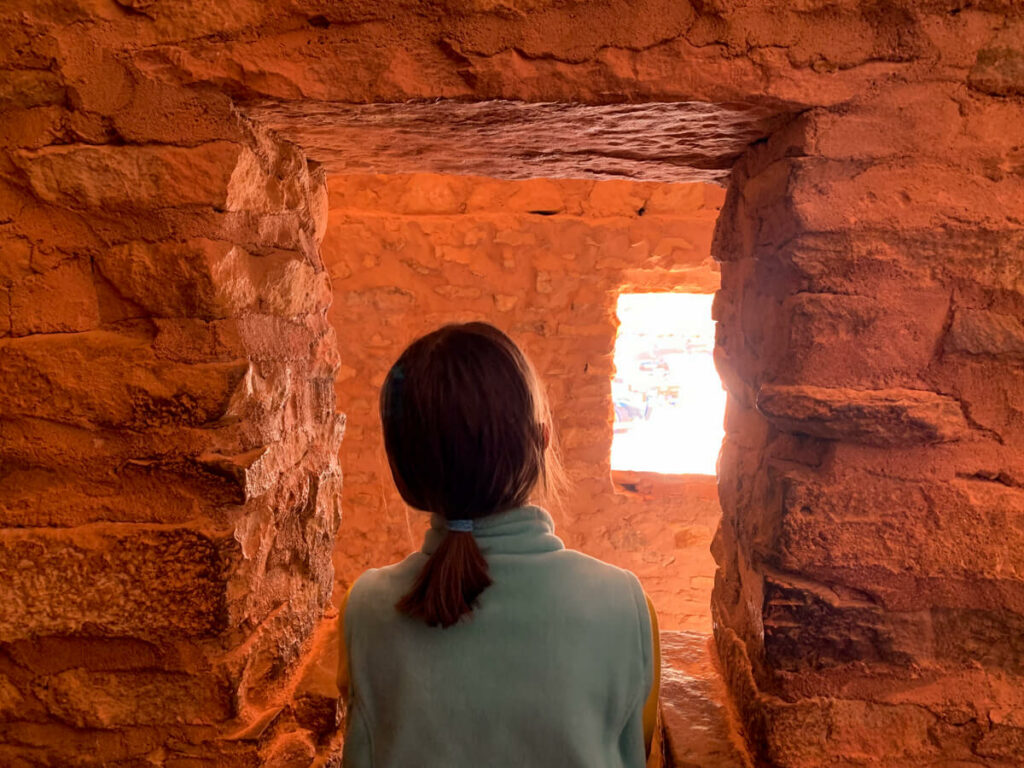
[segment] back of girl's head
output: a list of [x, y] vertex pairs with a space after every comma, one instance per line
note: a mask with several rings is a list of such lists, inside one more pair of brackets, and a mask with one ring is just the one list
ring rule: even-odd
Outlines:
[[[529, 362], [508, 336], [486, 323], [445, 326], [413, 342], [392, 367], [381, 390], [380, 406], [385, 445], [394, 479], [403, 499], [412, 507], [438, 514], [448, 520], [474, 519], [525, 504], [538, 483], [549, 483], [546, 455], [548, 414], [545, 400]], [[412, 590], [397, 604], [400, 611], [435, 625], [449, 626], [471, 610], [476, 598], [491, 583], [486, 564], [470, 532], [449, 531], [428, 561]]]

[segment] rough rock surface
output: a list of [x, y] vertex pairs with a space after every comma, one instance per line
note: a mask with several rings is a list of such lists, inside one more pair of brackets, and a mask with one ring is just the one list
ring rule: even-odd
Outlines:
[[719, 517], [714, 477], [659, 477], [610, 472], [613, 356], [616, 328], [615, 305], [620, 289], [714, 291], [718, 284], [717, 266], [710, 258], [711, 234], [723, 194], [716, 186], [552, 180], [514, 181], [431, 175], [378, 176], [334, 176], [329, 185], [330, 219], [322, 250], [336, 296], [328, 315], [336, 330], [343, 363], [336, 384], [338, 400], [347, 404], [347, 428], [340, 459], [346, 473], [345, 511], [335, 555], [339, 594], [366, 568], [396, 562], [419, 547], [427, 516], [407, 508], [394, 488], [383, 447], [377, 405], [379, 387], [394, 360], [415, 337], [447, 322], [483, 319], [499, 325], [521, 343], [536, 366], [549, 395], [569, 488], [564, 497], [551, 504], [559, 534], [569, 545], [637, 572], [655, 603], [663, 627], [710, 632], [709, 602], [714, 566], [708, 548]]
[[[340, 517], [337, 455], [343, 423], [334, 410], [333, 376], [338, 362], [325, 312], [330, 293], [319, 250], [326, 200], [324, 172], [309, 169], [301, 153], [240, 116], [222, 96], [196, 100], [171, 87], [144, 80], [95, 51], [107, 69], [79, 71], [89, 43], [34, 34], [20, 43], [9, 21], [4, 27], [27, 70], [7, 84], [0, 168], [0, 288], [8, 321], [0, 333], [0, 760], [3, 766], [255, 765], [272, 759], [276, 732], [316, 733], [316, 723], [284, 714], [303, 648], [329, 603], [333, 582], [331, 548]], [[164, 104], [191, 100], [198, 111], [174, 128], [152, 117]]]
[[580, 179], [633, 179], [668, 182], [722, 182], [745, 147], [771, 133], [786, 117], [763, 108], [689, 102], [596, 105], [505, 101], [468, 102], [440, 100], [392, 104], [361, 104], [263, 102], [247, 108], [248, 114], [301, 146], [311, 158], [323, 164], [331, 173], [394, 173], [425, 172], [517, 179], [538, 177]]
[[968, 429], [961, 407], [953, 398], [926, 391], [902, 389], [864, 390], [807, 386], [762, 385], [757, 393], [756, 407], [777, 429], [816, 437], [837, 439], [879, 446], [911, 445], [955, 440], [967, 435]]
[[1024, 620], [1024, 575], [1018, 517], [1024, 498], [1024, 398], [1017, 346], [1024, 306], [1019, 149], [1024, 139], [1019, 122], [1006, 124], [1008, 103], [968, 95], [962, 85], [904, 86], [846, 109], [842, 119], [825, 110], [810, 110], [740, 161], [716, 231], [714, 254], [723, 261], [716, 359], [729, 393], [726, 440], [719, 467], [723, 522], [713, 547], [719, 566], [713, 600], [716, 635], [725, 672], [760, 760], [780, 766], [1018, 765], [1024, 756], [1024, 667], [1019, 639]]
[[660, 637], [662, 658], [661, 681], [661, 718], [664, 730], [666, 765], [672, 768], [752, 768], [753, 764], [740, 734], [726, 688], [722, 680], [715, 653], [713, 638], [703, 633], [683, 631], [662, 631]]

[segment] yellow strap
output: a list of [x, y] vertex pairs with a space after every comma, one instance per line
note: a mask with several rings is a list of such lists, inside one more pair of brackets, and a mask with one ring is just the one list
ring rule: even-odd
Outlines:
[[345, 632], [345, 615], [347, 603], [353, 586], [350, 586], [341, 602], [339, 607], [338, 626], [338, 657], [337, 684], [342, 699], [347, 709], [349, 701], [349, 688], [350, 684], [349, 663]]
[[659, 725], [659, 716], [660, 712], [659, 703], [661, 672], [660, 643], [657, 615], [650, 597], [645, 594], [651, 621], [653, 656], [653, 683], [643, 710], [643, 725], [648, 757], [647, 768], [657, 768], [661, 766], [661, 729]]

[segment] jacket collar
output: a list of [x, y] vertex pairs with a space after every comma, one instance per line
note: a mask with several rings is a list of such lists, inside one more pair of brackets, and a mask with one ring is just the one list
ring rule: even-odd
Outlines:
[[[483, 554], [523, 554], [548, 552], [564, 549], [564, 542], [554, 534], [554, 521], [548, 512], [540, 507], [529, 505], [507, 510], [474, 520], [473, 536]], [[439, 515], [431, 514], [431, 529], [426, 534], [421, 551], [427, 554], [433, 553], [447, 532], [445, 519]]]

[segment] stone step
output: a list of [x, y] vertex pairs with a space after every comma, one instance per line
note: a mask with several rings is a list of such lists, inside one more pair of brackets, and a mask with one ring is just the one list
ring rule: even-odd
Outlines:
[[662, 659], [661, 698], [661, 715], [664, 732], [664, 768], [752, 768], [753, 764], [747, 752], [720, 673], [711, 635], [687, 631], [665, 631], [660, 633]]

